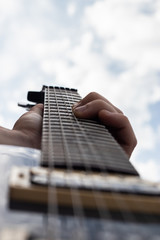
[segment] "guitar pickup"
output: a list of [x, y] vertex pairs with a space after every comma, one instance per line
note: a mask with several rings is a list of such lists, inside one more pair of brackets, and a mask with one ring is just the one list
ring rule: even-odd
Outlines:
[[56, 207], [59, 213], [66, 214], [74, 214], [74, 208], [82, 208], [86, 215], [91, 216], [98, 216], [99, 212], [105, 212], [105, 211], [126, 213], [131, 211], [134, 214], [143, 214], [160, 216], [160, 185], [143, 180], [138, 177], [128, 177], [120, 175], [119, 176], [111, 175], [71, 171], [57, 170], [50, 170], [38, 167], [30, 168], [22, 167], [24, 168], [13, 168], [11, 175], [10, 182], [9, 199], [10, 197], [10, 207], [14, 209], [19, 209], [44, 212], [48, 211], [48, 205]]

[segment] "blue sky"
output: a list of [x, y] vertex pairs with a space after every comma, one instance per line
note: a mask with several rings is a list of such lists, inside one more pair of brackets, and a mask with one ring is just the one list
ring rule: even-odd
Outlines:
[[159, 151], [160, 141], [160, 44], [160, 0], [78, 0], [74, 1], [38, 0], [4, 0], [0, 0], [0, 94], [1, 98], [0, 115], [0, 125], [11, 128], [16, 120], [24, 111], [17, 107], [17, 101], [25, 101], [27, 90], [40, 90], [43, 84], [50, 85], [59, 85], [77, 88], [83, 97], [91, 91], [96, 91], [103, 95], [120, 108], [129, 117], [138, 138], [138, 145], [131, 159], [142, 175], [143, 177], [155, 180], [160, 180], [160, 155]]

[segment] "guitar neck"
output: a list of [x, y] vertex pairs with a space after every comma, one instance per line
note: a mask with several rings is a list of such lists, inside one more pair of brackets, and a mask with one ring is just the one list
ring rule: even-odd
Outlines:
[[44, 166], [67, 169], [75, 169], [89, 171], [94, 171], [111, 172], [132, 175], [138, 175], [137, 172], [129, 161], [128, 158], [122, 149], [109, 132], [104, 126], [97, 122], [93, 121], [78, 119], [73, 115], [72, 108], [73, 104], [81, 100], [81, 98], [77, 91], [73, 89], [54, 87], [43, 87], [44, 95], [44, 113], [43, 122], [42, 145], [42, 153], [41, 164]]

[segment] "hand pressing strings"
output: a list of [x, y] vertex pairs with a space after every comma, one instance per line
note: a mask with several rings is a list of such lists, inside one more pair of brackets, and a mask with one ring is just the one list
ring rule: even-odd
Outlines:
[[[73, 106], [73, 111], [76, 117], [80, 118], [93, 119], [99, 121], [107, 127], [113, 136], [118, 142], [130, 158], [132, 152], [136, 146], [137, 142], [136, 138], [130, 123], [127, 117], [116, 107], [105, 98], [98, 94], [93, 92], [89, 94], [83, 99], [78, 103]], [[17, 121], [14, 126], [12, 130], [7, 129], [0, 126], [0, 144], [14, 145], [21, 146], [36, 148], [40, 149], [41, 147], [42, 117], [43, 119], [43, 104], [38, 104], [33, 107], [30, 111], [22, 115]]]
[[78, 118], [91, 119], [100, 121], [103, 125], [105, 125], [113, 136], [121, 146], [127, 154], [130, 157], [137, 143], [137, 141], [134, 133], [130, 123], [127, 117], [123, 114], [121, 110], [116, 107], [105, 98], [97, 93], [93, 92], [92, 92], [79, 102], [74, 105], [73, 107], [73, 111], [76, 117]]

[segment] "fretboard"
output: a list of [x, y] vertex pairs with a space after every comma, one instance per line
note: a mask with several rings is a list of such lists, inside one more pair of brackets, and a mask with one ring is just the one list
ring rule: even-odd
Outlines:
[[138, 175], [138, 173], [129, 161], [128, 158], [123, 150], [105, 127], [98, 122], [81, 119], [77, 119], [72, 112], [72, 107], [74, 103], [78, 102], [81, 98], [77, 91], [73, 89], [54, 87], [43, 86], [44, 96], [44, 115], [43, 120], [42, 143], [42, 152], [41, 165], [53, 167], [53, 168], [76, 169], [88, 171], [93, 171], [112, 172], [133, 175]]

